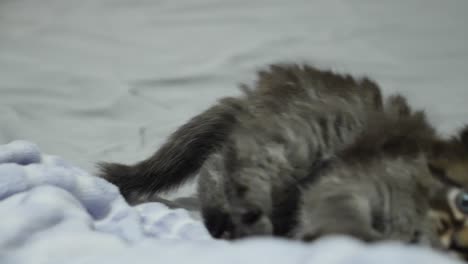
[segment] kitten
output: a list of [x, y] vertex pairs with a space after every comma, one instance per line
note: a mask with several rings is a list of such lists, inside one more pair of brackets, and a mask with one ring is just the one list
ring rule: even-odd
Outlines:
[[[134, 193], [151, 193], [163, 191], [176, 187], [200, 171], [199, 189], [202, 211], [207, 227], [215, 237], [238, 237], [267, 234], [289, 235], [294, 225], [294, 207], [301, 205], [297, 201], [297, 192], [290, 186], [296, 186], [316, 170], [323, 160], [328, 160], [352, 143], [366, 125], [370, 114], [383, 111], [381, 94], [377, 85], [369, 79], [355, 79], [349, 76], [321, 70], [308, 66], [286, 65], [274, 65], [267, 71], [260, 72], [254, 89], [245, 88], [244, 96], [237, 98], [227, 98], [194, 118], [177, 130], [161, 148], [150, 158], [132, 166], [113, 164], [102, 164], [102, 176], [117, 185], [127, 198]], [[451, 155], [462, 149], [459, 144], [451, 145], [435, 137], [435, 149], [431, 150], [428, 159], [432, 172], [442, 173], [452, 179], [464, 179], [463, 173], [468, 171], [466, 150], [462, 150], [463, 155]], [[386, 110], [388, 114], [404, 115], [410, 111], [402, 97], [395, 96], [392, 100], [403, 106]], [[412, 163], [408, 165], [418, 167]]]
[[[287, 65], [279, 66], [271, 66], [269, 71], [260, 72], [255, 90], [244, 87], [245, 95], [239, 98], [227, 98], [191, 120], [175, 132], [166, 143], [151, 157], [133, 166], [102, 164], [102, 176], [120, 187], [122, 193], [129, 198], [133, 192], [140, 193], [164, 191], [176, 186], [193, 175], [201, 166], [199, 194], [203, 207], [202, 212], [209, 226], [212, 219], [216, 222], [220, 215], [225, 215], [224, 207], [226, 206], [224, 187], [215, 189], [208, 183], [229, 184], [233, 185], [229, 189], [242, 189], [246, 182], [235, 177], [225, 177], [227, 173], [226, 168], [233, 170], [247, 165], [235, 165], [233, 161], [244, 162], [251, 162], [254, 167], [258, 165], [265, 167], [264, 173], [270, 173], [274, 179], [267, 179], [265, 183], [261, 180], [248, 182], [252, 188], [263, 188], [273, 182], [276, 187], [274, 192], [282, 192], [283, 187], [305, 176], [314, 165], [314, 161], [330, 155], [338, 148], [352, 140], [352, 136], [365, 119], [366, 112], [379, 111], [382, 102], [379, 88], [375, 83], [367, 79], [355, 80], [347, 75], [339, 75], [329, 71], [323, 71], [307, 66]], [[242, 200], [247, 201], [251, 200], [267, 205], [277, 201], [270, 201], [271, 191], [267, 190], [261, 194], [269, 201], [260, 201], [260, 197], [244, 196]], [[291, 161], [274, 160], [277, 151], [286, 151]], [[256, 214], [259, 209], [254, 207], [238, 214], [244, 214], [248, 217]], [[253, 164], [250, 152], [254, 152], [256, 157], [266, 158], [259, 164]], [[224, 164], [223, 156], [239, 154], [245, 157], [231, 157], [229, 164]], [[263, 208], [261, 214], [271, 214], [271, 208]], [[274, 163], [284, 167], [274, 173]], [[215, 227], [208, 228], [217, 236]], [[283, 178], [277, 173], [291, 174]], [[236, 152], [237, 148], [243, 148], [243, 152]], [[263, 148], [261, 144], [268, 144], [268, 148]], [[235, 195], [230, 195], [234, 204]], [[292, 164], [279, 164], [289, 161]], [[223, 170], [221, 176], [217, 170]], [[234, 171], [230, 174], [240, 174]]]
[[[219, 150], [238, 123], [238, 116], [264, 108], [272, 109], [284, 101], [291, 101], [305, 93], [317, 100], [332, 93], [334, 97], [326, 99], [339, 101], [360, 104], [364, 101], [368, 104], [374, 104], [374, 108], [379, 108], [381, 101], [380, 91], [375, 83], [367, 79], [356, 81], [349, 75], [339, 75], [329, 71], [323, 71], [309, 66], [287, 65], [272, 65], [269, 70], [259, 72], [259, 78], [256, 84], [256, 89], [253, 90], [243, 85], [244, 95], [237, 98], [231, 97], [223, 98], [216, 104], [200, 114], [194, 117], [175, 131], [154, 155], [136, 164], [130, 166], [112, 163], [99, 163], [101, 175], [120, 187], [123, 195], [129, 197], [133, 191], [140, 193], [150, 193], [166, 191], [177, 187], [188, 179], [194, 176], [209, 156]], [[313, 104], [305, 99], [302, 103]], [[325, 126], [323, 119], [319, 125]], [[319, 105], [315, 111], [320, 111]], [[338, 121], [336, 126], [342, 125]]]
[[466, 188], [462, 188], [450, 183], [445, 184], [443, 189], [439, 190], [431, 199], [431, 207], [430, 214], [436, 226], [435, 228], [438, 236], [440, 237], [441, 245], [447, 250], [453, 253], [463, 259], [468, 261], [468, 192]]

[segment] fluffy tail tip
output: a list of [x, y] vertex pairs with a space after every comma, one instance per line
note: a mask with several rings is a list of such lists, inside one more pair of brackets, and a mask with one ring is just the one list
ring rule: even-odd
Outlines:
[[118, 187], [121, 191], [125, 189], [132, 178], [133, 174], [133, 170], [131, 166], [121, 164], [113, 163], [101, 162], [97, 164], [98, 170], [98, 176], [110, 182]]

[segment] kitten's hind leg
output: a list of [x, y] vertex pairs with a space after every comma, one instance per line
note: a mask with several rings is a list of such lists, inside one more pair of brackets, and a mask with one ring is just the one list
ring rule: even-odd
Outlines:
[[233, 237], [234, 230], [231, 217], [229, 210], [225, 192], [225, 171], [224, 167], [223, 156], [218, 153], [215, 153], [210, 156], [201, 169], [199, 175], [197, 194], [200, 200], [201, 212], [205, 226], [214, 238], [224, 238], [228, 239]]
[[240, 238], [249, 236], [274, 235], [272, 219], [273, 211], [273, 199], [272, 195], [274, 186], [282, 185], [283, 174], [288, 174], [282, 169], [289, 165], [280, 148], [272, 152], [272, 147], [265, 143], [260, 129], [245, 128], [241, 128], [233, 132], [233, 136], [227, 141], [223, 152], [225, 168], [225, 188], [228, 207], [234, 227], [234, 238]]
[[[271, 220], [272, 210], [271, 187], [269, 181], [265, 181], [264, 179], [254, 172], [244, 171], [242, 177], [239, 175], [233, 176], [238, 179], [233, 181], [228, 181], [229, 186], [227, 192], [230, 213], [234, 228], [234, 238], [240, 238], [248, 236], [273, 235], [273, 225]], [[246, 181], [244, 180], [238, 180], [241, 178], [251, 178]]]
[[271, 183], [269, 178], [268, 171], [264, 169], [254, 168], [242, 168], [229, 172], [225, 184], [226, 194], [234, 232], [234, 238], [240, 238], [248, 236], [269, 235], [273, 235], [273, 227], [271, 219], [272, 211]]
[[[219, 153], [214, 153], [205, 163], [200, 172], [198, 186], [198, 194], [201, 204], [201, 210], [205, 226], [213, 237], [218, 238], [234, 239], [252, 235], [272, 234], [272, 228], [268, 215], [264, 212], [270, 211], [269, 206], [265, 209], [265, 206], [272, 202], [268, 199], [271, 193], [267, 191], [269, 183], [258, 179], [257, 175], [253, 175], [242, 167], [238, 166], [227, 171], [225, 165], [225, 160], [226, 156]], [[228, 163], [233, 160], [229, 159]]]

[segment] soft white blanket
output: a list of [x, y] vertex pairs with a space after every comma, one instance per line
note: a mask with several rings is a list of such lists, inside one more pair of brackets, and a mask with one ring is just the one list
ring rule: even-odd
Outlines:
[[0, 147], [0, 264], [43, 263], [192, 263], [272, 263], [356, 264], [377, 263], [417, 263], [450, 264], [458, 261], [426, 249], [391, 243], [369, 246], [347, 238], [326, 238], [312, 244], [307, 244], [276, 239], [252, 239], [234, 243], [212, 240], [201, 223], [191, 218], [185, 210], [180, 209], [172, 210], [159, 203], [148, 203], [133, 207], [127, 204], [115, 186], [68, 163], [59, 157], [42, 154], [36, 145], [23, 141], [15, 141]]

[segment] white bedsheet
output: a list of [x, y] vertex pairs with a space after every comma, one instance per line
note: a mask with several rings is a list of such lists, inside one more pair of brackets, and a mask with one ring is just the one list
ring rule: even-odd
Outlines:
[[202, 263], [206, 264], [225, 263], [299, 263], [330, 264], [401, 263], [412, 263], [455, 264], [460, 263], [453, 258], [423, 248], [411, 247], [393, 243], [368, 246], [347, 238], [326, 238], [311, 244], [274, 239], [256, 238], [234, 243], [211, 239], [203, 224], [191, 218], [187, 212], [181, 209], [171, 210], [159, 203], [148, 203], [130, 207], [119, 193], [116, 187], [102, 179], [90, 175], [59, 157], [42, 154], [36, 145], [23, 141], [15, 141], [6, 145], [0, 145], [0, 264], [83, 263], [97, 264], [108, 263]]

